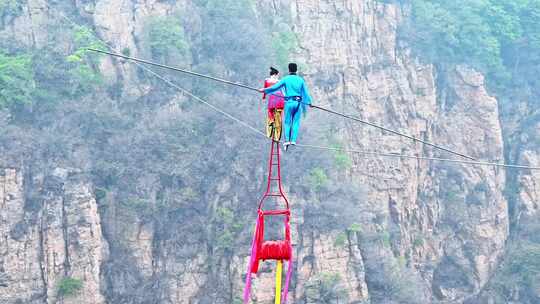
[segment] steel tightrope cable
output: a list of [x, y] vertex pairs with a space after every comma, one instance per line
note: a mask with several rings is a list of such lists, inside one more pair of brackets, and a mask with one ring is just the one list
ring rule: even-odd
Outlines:
[[[442, 158], [408, 155], [397, 153], [387, 153], [371, 151], [357, 150], [315, 145], [303, 144], [296, 144], [297, 147], [344, 152], [374, 156], [384, 157], [403, 158], [420, 160], [437, 161], [456, 163], [472, 165], [490, 166], [520, 169], [540, 170], [540, 167], [535, 167], [520, 165], [505, 164], [492, 162], [476, 161], [458, 160]], [[270, 140], [264, 133], [238, 118], [218, 108], [207, 101], [184, 89], [155, 72], [146, 68], [147, 71], [158, 78], [187, 95], [208, 106], [219, 113], [240, 124], [246, 127], [250, 130], [270, 141]]]
[[172, 87], [175, 88], [184, 94], [204, 104], [212, 109], [217, 112], [234, 121], [265, 137], [267, 136], [261, 131], [252, 126], [247, 123], [224, 111], [215, 106], [201, 98], [195, 95], [189, 91], [181, 87], [150, 69], [145, 67], [140, 67], [157, 78], [163, 81]]
[[[540, 167], [533, 167], [521, 165], [504, 164], [491, 162], [475, 161], [457, 160], [442, 158], [408, 155], [397, 153], [387, 153], [371, 151], [357, 150], [315, 145], [303, 144], [296, 144], [297, 147], [325, 150], [336, 151], [350, 153], [382, 157], [402, 158], [422, 160], [437, 161], [466, 164], [471, 165], [491, 166], [520, 169], [540, 170]], [[188, 96], [206, 105], [217, 112], [234, 121], [248, 128], [248, 129], [270, 141], [270, 139], [261, 131], [238, 118], [220, 109], [209, 102], [187, 90], [181, 87], [152, 70], [145, 67], [141, 67], [146, 71]]]
[[[540, 170], [540, 167], [535, 167], [520, 165], [504, 164], [492, 162], [486, 162], [474, 160], [458, 160], [443, 158], [408, 155], [397, 153], [387, 153], [370, 151], [347, 149], [323, 146], [304, 144], [296, 144], [297, 147], [325, 150], [338, 151], [342, 152], [359, 154], [382, 157], [404, 158], [411, 159], [448, 162], [472, 165], [491, 166], [520, 169]], [[238, 118], [220, 109], [204, 99], [181, 87], [152, 70], [144, 66], [142, 66], [137, 62], [133, 62], [135, 64], [164, 82], [185, 94], [206, 105], [217, 112], [234, 121], [246, 127], [257, 134], [262, 136], [268, 140], [270, 140], [263, 132], [259, 130]], [[412, 137], [408, 137], [422, 142], [422, 141]], [[391, 130], [381, 127], [382, 128], [390, 132]], [[442, 150], [446, 150], [444, 147]]]
[[[217, 112], [242, 125], [255, 132], [265, 137], [267, 136], [261, 131], [226, 112], [222, 110], [201, 98], [195, 95], [189, 91], [179, 86], [161, 75], [141, 64], [138, 62], [146, 62], [143, 60], [136, 60], [134, 64], [145, 71], [186, 95], [204, 104], [212, 109]], [[225, 80], [203, 75], [201, 74], [187, 71], [183, 71], [189, 74], [193, 75], [212, 79], [231, 84], [243, 86], [240, 84], [229, 82]], [[112, 46], [98, 37], [96, 37], [102, 44], [108, 48], [113, 51], [118, 52]], [[70, 23], [75, 26], [80, 26], [69, 18], [60, 12], [59, 12], [62, 17]], [[93, 51], [108, 54], [115, 54], [107, 51], [95, 49], [88, 49]], [[127, 57], [127, 56], [116, 54], [119, 57]], [[159, 64], [151, 64], [153, 65], [162, 66]]]
[[352, 116], [321, 107], [320, 106], [312, 105], [311, 107], [324, 111], [346, 118], [355, 121], [377, 128], [387, 132], [407, 138], [424, 144], [438, 149], [444, 151], [472, 160], [476, 161], [476, 159], [461, 153], [442, 147], [412, 136], [392, 130], [372, 123]]
[[[407, 155], [396, 153], [387, 153], [371, 151], [355, 150], [323, 146], [304, 144], [296, 144], [297, 147], [344, 152], [383, 157], [404, 158], [421, 160], [438, 161], [474, 165], [491, 166], [520, 169], [540, 170], [540, 167], [534, 167], [521, 165], [503, 164], [499, 163], [478, 161], [456, 160], [443, 158]], [[252, 126], [247, 123], [224, 111], [211, 104], [205, 100], [184, 89], [155, 72], [145, 67], [146, 71], [187, 95], [208, 106], [212, 109], [247, 128], [270, 141], [270, 139], [261, 131]]]
[[494, 162], [478, 161], [457, 160], [444, 158], [421, 156], [407, 155], [399, 153], [388, 153], [368, 151], [360, 150], [337, 148], [333, 147], [321, 146], [305, 144], [297, 144], [296, 146], [300, 147], [316, 149], [324, 150], [328, 150], [369, 155], [385, 157], [402, 158], [414, 159], [421, 160], [438, 161], [456, 163], [467, 164], [471, 165], [492, 166], [509, 168], [520, 169], [540, 170], [540, 167], [535, 167], [522, 165], [518, 165], [499, 163]]
[[[91, 51], [125, 59], [133, 62], [145, 64], [184, 73], [190, 75], [204, 78], [230, 85], [236, 86], [258, 92], [259, 89], [239, 83], [215, 77], [195, 72], [180, 68], [162, 64], [130, 56], [125, 55], [92, 48], [87, 49]], [[468, 159], [477, 161], [472, 157], [459, 152], [454, 151], [436, 144], [431, 143], [416, 137], [399, 132], [361, 119], [342, 113], [316, 105], [309, 105], [313, 108], [327, 112], [348, 119], [394, 134], [400, 136], [404, 137], [452, 154]]]
[[[415, 140], [453, 154], [472, 159], [473, 160], [459, 160], [443, 158], [408, 155], [397, 153], [388, 153], [372, 151], [358, 150], [306, 144], [298, 144], [295, 146], [303, 148], [345, 152], [371, 156], [401, 158], [458, 163], [471, 165], [490, 166], [519, 169], [540, 170], [540, 167], [499, 163], [483, 161], [479, 161], [457, 152], [430, 143], [411, 136], [376, 125], [342, 113], [337, 112], [314, 105], [312, 107], [338, 115], [353, 120], [376, 127], [388, 132]], [[237, 86], [252, 90], [258, 91], [258, 89], [230, 81], [181, 69], [155, 63], [127, 56], [96, 49], [89, 49], [89, 50], [127, 59], [140, 68], [172, 87], [186, 95], [198, 101], [231, 120], [243, 126], [266, 139], [270, 141], [271, 139], [267, 137], [264, 133], [246, 122], [215, 106], [206, 100], [185, 89], [158, 73], [146, 67], [142, 64], [147, 64], [183, 72], [188, 74], [213, 80], [228, 84]], [[98, 37], [95, 37], [111, 50], [116, 51], [113, 47]], [[75, 26], [79, 25], [60, 12], [63, 18]]]

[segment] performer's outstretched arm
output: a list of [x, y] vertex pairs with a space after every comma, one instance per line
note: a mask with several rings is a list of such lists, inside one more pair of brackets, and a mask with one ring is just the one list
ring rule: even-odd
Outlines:
[[267, 94], [271, 94], [281, 89], [285, 84], [285, 78], [279, 81], [279, 82], [268, 88], [263, 89], [263, 92]]

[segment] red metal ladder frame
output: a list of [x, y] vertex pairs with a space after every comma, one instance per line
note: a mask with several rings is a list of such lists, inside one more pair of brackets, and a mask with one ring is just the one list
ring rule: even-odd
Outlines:
[[[290, 241], [290, 212], [289, 203], [283, 191], [281, 183], [281, 174], [279, 142], [272, 140], [268, 168], [268, 177], [266, 190], [258, 205], [258, 218], [252, 244], [252, 250], [246, 278], [246, 283], [244, 291], [244, 303], [248, 304], [250, 300], [251, 280], [251, 276], [254, 265], [258, 263], [258, 241], [260, 237], [264, 238], [264, 234], [258, 238], [257, 234], [262, 230], [264, 229], [264, 216], [283, 215], [285, 216], [285, 239]], [[285, 209], [269, 210], [263, 210], [264, 202], [268, 197], [281, 197], [285, 203]], [[292, 272], [292, 246], [290, 252], [290, 258], [288, 261], [288, 267], [285, 285], [282, 294], [276, 294], [276, 298], [279, 297], [283, 299], [283, 303], [287, 302], [288, 289]], [[279, 193], [272, 193], [272, 181], [277, 182]], [[277, 170], [273, 170], [275, 166]]]
[[[289, 209], [289, 203], [286, 197], [283, 192], [282, 188], [281, 179], [280, 155], [279, 142], [273, 140], [272, 143], [270, 154], [268, 173], [267, 188], [265, 193], [259, 203], [258, 210], [262, 210], [263, 204], [265, 200], [269, 197], [281, 197], [285, 201], [285, 205], [286, 209], [284, 210], [279, 210], [282, 212]], [[276, 181], [278, 185], [279, 193], [271, 193], [272, 185], [272, 181]], [[277, 166], [277, 178], [273, 176], [274, 171], [272, 167]], [[277, 158], [274, 162], [274, 157], [275, 155]]]

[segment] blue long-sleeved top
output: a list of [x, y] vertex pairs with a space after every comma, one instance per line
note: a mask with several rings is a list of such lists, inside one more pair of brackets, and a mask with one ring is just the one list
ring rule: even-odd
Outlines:
[[305, 113], [305, 106], [311, 104], [311, 98], [304, 80], [300, 76], [293, 74], [283, 77], [279, 82], [268, 88], [264, 89], [265, 94], [271, 94], [279, 90], [283, 89], [286, 102], [289, 101], [291, 97], [300, 96], [302, 99], [301, 107], [303, 112]]

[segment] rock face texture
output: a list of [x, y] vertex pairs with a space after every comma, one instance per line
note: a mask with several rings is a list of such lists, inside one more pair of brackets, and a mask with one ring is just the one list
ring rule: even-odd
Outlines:
[[[101, 227], [96, 201], [87, 181], [77, 173], [59, 168], [47, 176], [33, 177], [26, 175], [22, 168], [3, 168], [0, 174], [0, 193], [2, 224], [1, 228], [2, 234], [1, 276], [2, 280], [0, 300], [4, 303], [106, 303], [100, 291], [100, 268], [107, 255], [107, 244], [102, 236]], [[84, 282], [77, 295], [63, 300], [63, 295], [58, 293], [59, 287], [66, 278], [72, 278]]]
[[[529, 217], [535, 217], [539, 214], [540, 191], [540, 176], [538, 171], [525, 171], [517, 174], [517, 187], [519, 191], [517, 202], [519, 210], [517, 213], [518, 218], [523, 214]], [[536, 123], [529, 128], [528, 132], [525, 132], [521, 137], [521, 142], [518, 149], [519, 153], [517, 158], [520, 163], [532, 165], [538, 164], [539, 158], [538, 149], [540, 141], [540, 124]]]
[[[362, 118], [456, 150], [478, 159], [503, 160], [503, 142], [498, 118], [497, 101], [486, 92], [482, 75], [462, 66], [450, 71], [438, 71], [432, 66], [419, 63], [412, 58], [406, 48], [398, 47], [396, 35], [401, 13], [399, 6], [353, 1], [296, 1], [299, 8], [294, 17], [304, 53], [298, 55], [306, 61], [316, 89], [315, 100], [328, 101], [333, 108], [342, 107]], [[381, 159], [369, 159], [357, 157], [354, 161], [353, 175], [363, 184], [368, 186], [367, 209], [362, 229], [373, 234], [389, 233], [390, 245], [376, 251], [389, 251], [385, 254], [367, 249], [365, 260], [369, 263], [379, 255], [403, 257], [422, 278], [420, 284], [426, 284], [427, 300], [459, 302], [480, 290], [494, 270], [503, 251], [508, 232], [507, 203], [502, 193], [506, 181], [503, 170], [486, 167], [451, 165], [434, 162], [402, 159], [397, 164]], [[352, 149], [388, 151], [412, 155], [449, 156], [436, 150], [362, 126], [355, 125], [346, 128], [346, 140]], [[367, 277], [369, 290], [369, 271]]]
[[[259, 192], [251, 186], [238, 186], [260, 181], [259, 173], [234, 162], [230, 170], [241, 177], [220, 180], [213, 193], [199, 199], [205, 203], [184, 214], [164, 214], [159, 218], [150, 219], [127, 212], [120, 207], [119, 194], [112, 191], [97, 199], [96, 187], [80, 168], [53, 167], [49, 172], [35, 172], [28, 163], [18, 166], [0, 157], [0, 303], [239, 303], [247, 260], [250, 227], [242, 227], [246, 241], [238, 248], [222, 248], [208, 241], [217, 232], [206, 226], [227, 227], [223, 206], [247, 210]], [[479, 293], [488, 282], [502, 259], [509, 232], [508, 201], [502, 193], [507, 184], [505, 172], [499, 168], [403, 158], [366, 157], [355, 153], [346, 179], [365, 188], [365, 198], [358, 202], [361, 210], [356, 216], [360, 228], [346, 230], [341, 244], [337, 244], [338, 231], [315, 232], [304, 228], [307, 217], [298, 210], [294, 220], [295, 274], [291, 287], [291, 303], [321, 303], [319, 291], [327, 287], [338, 295], [328, 303], [462, 303]], [[482, 74], [463, 66], [443, 71], [414, 57], [406, 46], [398, 43], [398, 28], [407, 8], [378, 1], [282, 0], [257, 2], [256, 7], [266, 16], [290, 15], [292, 30], [298, 42], [298, 51], [291, 56], [303, 65], [306, 78], [317, 103], [483, 160], [503, 161], [504, 149], [497, 100], [487, 93]], [[76, 1], [75, 10], [92, 25], [99, 36], [118, 50], [129, 48], [133, 55], [145, 55], [140, 43], [145, 20], [153, 16], [164, 16], [179, 11], [192, 15], [187, 23], [196, 28], [199, 21], [190, 1], [166, 1], [98, 0]], [[409, 155], [448, 158], [450, 154], [363, 125], [347, 123], [340, 125], [339, 138], [348, 149], [397, 153]], [[43, 43], [47, 34], [34, 25], [57, 13], [39, 1], [28, 1], [21, 15], [3, 29], [27, 45]], [[102, 57], [100, 68], [106, 79], [124, 83], [125, 96], [143, 97], [151, 90], [139, 81], [141, 76], [133, 66]], [[537, 215], [540, 198], [540, 175], [525, 171], [517, 176], [518, 198], [524, 214]], [[273, 303], [273, 264], [266, 261], [253, 287], [253, 300], [259, 303]], [[149, 171], [139, 191], [158, 197], [160, 177]], [[534, 165], [540, 162], [537, 146], [524, 143], [519, 163]], [[74, 295], [62, 295], [59, 287], [69, 277], [83, 283]], [[326, 114], [312, 113], [305, 122], [306, 128], [314, 127]], [[201, 214], [212, 211], [221, 215], [203, 218]], [[253, 219], [254, 212], [245, 211], [242, 215]], [[309, 204], [294, 196], [300, 207]], [[151, 208], [158, 209], [156, 201], [149, 200]]]

